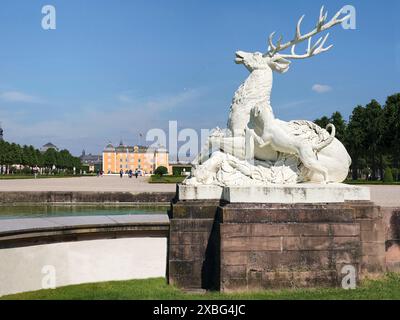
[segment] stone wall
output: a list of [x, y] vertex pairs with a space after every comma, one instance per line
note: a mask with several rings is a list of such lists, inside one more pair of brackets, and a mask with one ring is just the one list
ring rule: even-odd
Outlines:
[[172, 204], [170, 213], [171, 221], [169, 251], [169, 282], [185, 289], [219, 289], [223, 291], [249, 290], [275, 288], [329, 286], [337, 286], [341, 284], [343, 266], [350, 265], [356, 267], [358, 278], [380, 274], [385, 271], [385, 239], [381, 210], [370, 202], [347, 202], [343, 204], [294, 204], [290, 205], [274, 204], [231, 204], [206, 201], [179, 201]]
[[220, 203], [219, 201], [207, 201], [201, 202], [197, 201], [189, 202], [172, 202], [169, 214], [171, 219], [170, 224], [169, 249], [168, 266], [169, 282], [179, 287], [189, 289], [201, 289], [214, 290], [219, 289], [219, 226], [217, 214]]
[[160, 193], [161, 192], [153, 193], [143, 193], [121, 192], [57, 192], [45, 191], [43, 192], [0, 192], [0, 203], [59, 203], [82, 203], [86, 202], [101, 203], [109, 202], [122, 203], [150, 203], [159, 202], [168, 203], [175, 197], [175, 193], [170, 192]]
[[348, 204], [354, 211], [354, 216], [360, 227], [361, 253], [361, 262], [360, 271], [362, 277], [372, 276], [382, 274], [382, 272], [386, 271], [385, 256], [385, 225], [383, 217], [384, 212], [382, 208], [377, 206], [371, 205], [371, 202], [349, 202]]
[[386, 252], [386, 262], [387, 270], [393, 272], [400, 272], [400, 208], [393, 208], [385, 207], [387, 208], [382, 208], [382, 212], [384, 220], [385, 228]]
[[348, 203], [344, 205], [250, 205], [231, 204], [222, 208], [221, 231], [221, 290], [226, 291], [306, 287], [339, 286], [343, 276], [341, 272], [344, 266], [350, 265], [355, 267], [360, 277], [384, 272], [384, 259], [383, 224], [379, 214], [379, 208], [373, 206], [369, 203]]

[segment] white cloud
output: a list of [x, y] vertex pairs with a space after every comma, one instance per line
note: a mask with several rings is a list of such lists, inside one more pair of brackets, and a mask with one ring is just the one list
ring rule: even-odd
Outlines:
[[129, 95], [123, 94], [121, 94], [117, 96], [117, 98], [120, 102], [127, 103], [131, 103], [132, 101], [131, 97], [127, 96]]
[[0, 94], [0, 99], [7, 102], [16, 102], [35, 103], [39, 103], [44, 102], [39, 98], [22, 92], [16, 91], [6, 91], [1, 93]]
[[318, 84], [314, 84], [312, 87], [312, 89], [313, 91], [318, 93], [320, 94], [329, 92], [333, 90], [333, 88], [331, 86], [327, 85]]

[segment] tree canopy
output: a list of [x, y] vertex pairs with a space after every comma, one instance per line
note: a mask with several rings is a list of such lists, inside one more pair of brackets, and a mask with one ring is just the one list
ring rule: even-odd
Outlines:
[[57, 151], [51, 147], [45, 152], [43, 153], [31, 146], [26, 146], [28, 145], [21, 146], [17, 144], [4, 141], [0, 141], [0, 166], [8, 168], [7, 173], [14, 165], [20, 165], [26, 168], [31, 169], [36, 167], [43, 168], [48, 168], [50, 171], [54, 168], [64, 170], [73, 170], [73, 168], [80, 169], [81, 165], [80, 159], [71, 155], [68, 150]]
[[355, 107], [347, 123], [339, 112], [335, 112], [330, 118], [324, 116], [314, 121], [324, 129], [328, 123], [334, 124], [337, 132], [336, 136], [346, 147], [352, 159], [351, 173], [354, 181], [360, 178], [368, 178], [372, 180], [383, 179], [386, 167], [397, 172], [400, 164], [400, 93], [388, 97], [385, 104], [382, 107], [376, 100], [372, 100], [368, 105]]
[[159, 168], [158, 166], [154, 172], [155, 176], [156, 175], [162, 176], [168, 174], [168, 169], [164, 166], [159, 166]]

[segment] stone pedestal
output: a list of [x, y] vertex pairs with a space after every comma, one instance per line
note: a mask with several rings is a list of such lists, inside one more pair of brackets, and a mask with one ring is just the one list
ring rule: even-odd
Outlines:
[[[360, 193], [364, 199], [334, 203], [230, 203], [225, 200], [176, 200], [171, 204], [170, 216], [171, 220], [169, 246], [169, 282], [185, 289], [202, 289], [228, 291], [239, 291], [277, 288], [339, 286], [344, 275], [340, 273], [345, 265], [350, 265], [356, 268], [358, 278], [382, 273], [385, 269], [385, 239], [380, 209], [365, 199], [366, 193]], [[228, 190], [221, 190], [225, 195]]]
[[170, 213], [170, 230], [168, 260], [168, 278], [170, 283], [185, 289], [196, 289], [219, 290], [220, 238], [218, 211], [221, 203], [217, 201], [172, 201]]
[[231, 203], [283, 203], [287, 204], [302, 203], [342, 203], [346, 201], [370, 201], [370, 188], [336, 183], [324, 185], [320, 184], [309, 184], [281, 185], [239, 187], [241, 186], [225, 187], [206, 185], [193, 186], [191, 185], [177, 185], [177, 199], [184, 201], [201, 200], [222, 200]]

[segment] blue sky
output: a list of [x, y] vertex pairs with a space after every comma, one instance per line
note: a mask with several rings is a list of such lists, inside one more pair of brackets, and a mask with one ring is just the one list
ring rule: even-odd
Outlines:
[[[137, 143], [140, 132], [145, 133], [152, 128], [168, 128], [168, 120], [177, 120], [179, 128], [209, 128], [225, 126], [233, 93], [249, 73], [246, 69], [233, 63], [235, 50], [266, 51], [268, 35], [273, 31], [280, 33], [287, 39], [293, 36], [296, 22], [302, 14], [306, 14], [302, 30], [310, 30], [315, 24], [321, 5], [325, 4], [330, 16], [347, 3], [357, 8], [357, 30], [344, 30], [340, 26], [331, 31], [330, 43], [335, 47], [327, 53], [310, 59], [293, 62], [288, 73], [275, 76], [272, 103], [276, 116], [284, 120], [301, 119], [313, 119], [339, 110], [347, 117], [357, 104], [367, 104], [373, 97], [384, 104], [386, 96], [400, 91], [400, 33], [396, 21], [400, 6], [396, 0], [368, 0], [347, 2], [332, 0], [319, 1], [203, 0], [85, 0], [50, 0], [44, 1], [2, 0], [0, 6], [0, 37], [2, 41], [0, 53], [0, 118], [8, 141], [39, 146], [50, 141], [77, 154], [83, 149], [93, 153], [100, 152], [108, 141], [117, 142], [122, 138], [129, 144]], [[55, 6], [57, 15], [57, 30], [45, 30], [41, 29], [42, 7], [47, 4]], [[311, 88], [316, 85], [329, 87], [328, 92], [317, 92]]]

